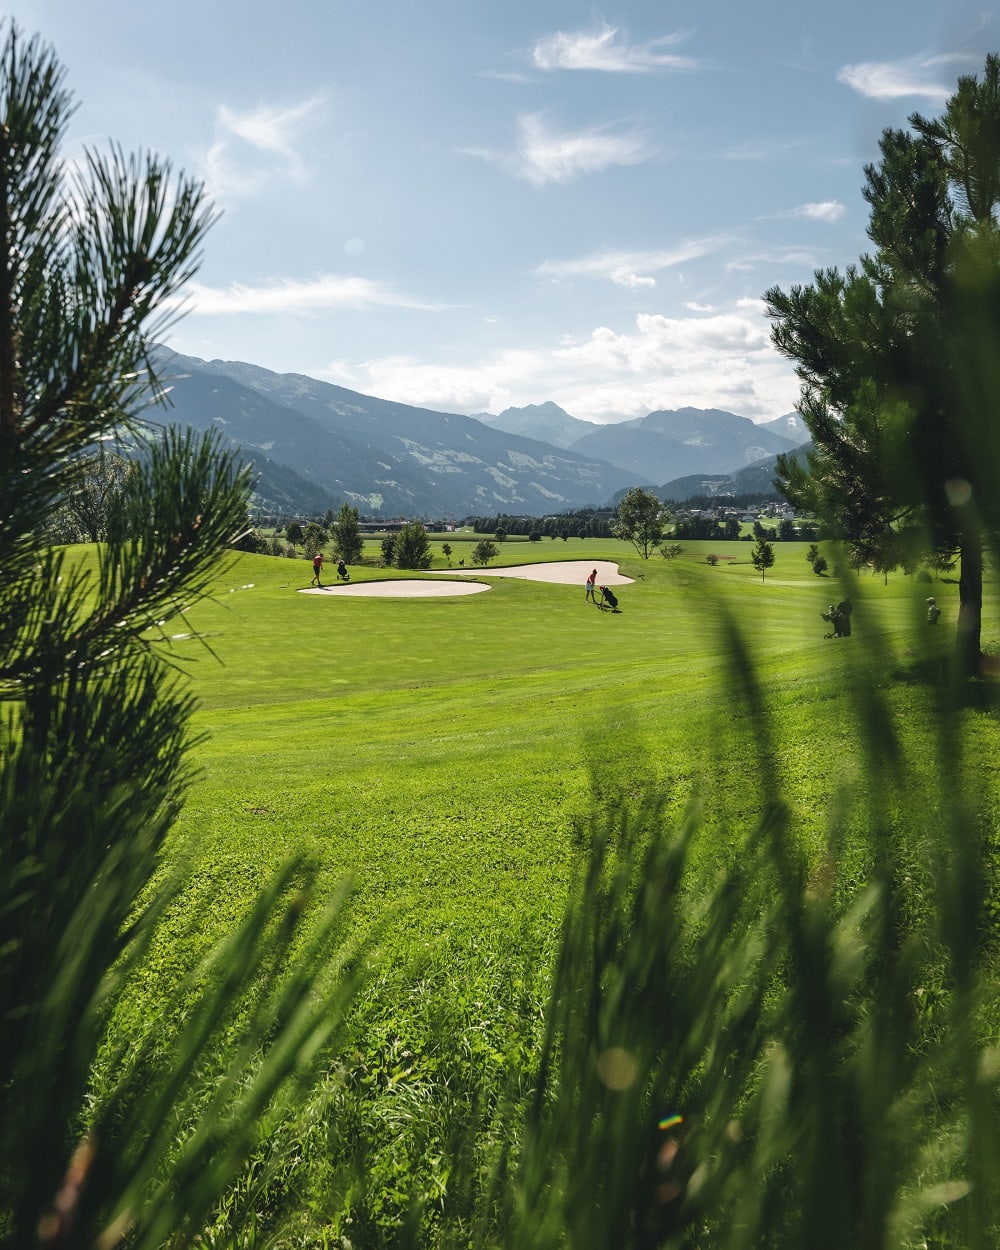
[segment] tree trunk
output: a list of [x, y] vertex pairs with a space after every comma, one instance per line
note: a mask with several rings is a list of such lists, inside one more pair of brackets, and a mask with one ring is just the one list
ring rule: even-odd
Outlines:
[[983, 564], [982, 541], [978, 534], [965, 533], [960, 544], [960, 572], [959, 589], [960, 601], [956, 642], [956, 657], [960, 672], [965, 676], [978, 676], [980, 663], [983, 587]]

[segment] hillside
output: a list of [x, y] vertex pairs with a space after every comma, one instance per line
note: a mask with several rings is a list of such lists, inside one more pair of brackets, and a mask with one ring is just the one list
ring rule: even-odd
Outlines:
[[219, 429], [230, 444], [284, 467], [340, 502], [347, 500], [368, 514], [440, 517], [501, 510], [540, 514], [607, 502], [617, 491], [632, 485], [653, 485], [648, 475], [625, 470], [594, 457], [493, 428], [469, 416], [443, 413], [374, 398], [298, 374], [278, 374], [250, 364], [163, 354], [160, 362], [170, 381], [170, 410], [154, 419], [205, 429]]
[[[774, 484], [778, 456], [769, 456], [753, 464], [729, 474], [695, 474], [670, 481], [658, 488], [655, 493], [662, 499], [671, 499], [679, 502], [695, 496], [717, 496], [756, 494], [780, 496]], [[811, 444], [806, 443], [785, 454], [792, 460], [803, 459]]]
[[636, 420], [599, 427], [572, 444], [572, 451], [606, 460], [626, 470], [654, 477], [658, 481], [668, 481], [693, 474], [728, 474], [769, 456], [794, 449], [797, 441], [749, 419], [723, 410], [684, 408], [654, 412]]

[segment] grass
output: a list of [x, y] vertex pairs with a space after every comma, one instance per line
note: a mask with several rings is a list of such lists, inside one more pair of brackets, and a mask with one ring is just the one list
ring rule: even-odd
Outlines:
[[[728, 721], [727, 692], [720, 681], [727, 659], [723, 609], [745, 626], [774, 710], [790, 781], [815, 813], [829, 802], [838, 780], [823, 756], [845, 745], [830, 706], [843, 704], [848, 669], [874, 626], [890, 634], [896, 666], [924, 636], [922, 586], [902, 577], [860, 585], [852, 640], [826, 640], [820, 613], [841, 592], [829, 579], [812, 576], [802, 544], [778, 544], [778, 563], [763, 581], [749, 563], [749, 543], [713, 544], [710, 549], [734, 560], [712, 568], [693, 542], [680, 559], [641, 561], [622, 543], [570, 539], [567, 543], [519, 545], [518, 557], [612, 558], [637, 581], [620, 589], [621, 615], [602, 614], [583, 602], [582, 588], [496, 578], [489, 593], [453, 599], [403, 600], [321, 597], [293, 593], [309, 582], [306, 562], [244, 555], [220, 576], [215, 603], [194, 610], [191, 625], [206, 636], [217, 658], [180, 639], [201, 703], [193, 728], [205, 737], [194, 757], [199, 772], [176, 834], [197, 865], [232, 865], [226, 895], [241, 899], [292, 851], [316, 855], [331, 881], [350, 871], [358, 879], [359, 915], [372, 916], [392, 905], [395, 925], [431, 940], [446, 932], [484, 933], [507, 914], [553, 922], [562, 899], [574, 830], [594, 801], [591, 772], [597, 755], [605, 787], [627, 794], [649, 786], [674, 796], [677, 811], [706, 780], [703, 769]], [[738, 805], [748, 763], [744, 747], [713, 763], [711, 785], [726, 792], [726, 810]], [[391, 575], [391, 571], [357, 568], [353, 580]], [[953, 587], [936, 586], [947, 619]]]
[[[827, 641], [820, 613], [843, 593], [837, 582], [811, 573], [804, 543], [776, 544], [777, 562], [763, 580], [750, 563], [750, 543], [686, 543], [681, 558], [644, 560], [614, 540], [519, 544], [513, 561], [610, 558], [636, 581], [620, 589], [621, 614], [612, 616], [584, 603], [583, 588], [497, 578], [486, 594], [453, 599], [392, 600], [298, 595], [311, 573], [306, 562], [245, 555], [219, 572], [214, 601], [192, 609], [189, 624], [214, 650], [180, 637], [174, 645], [198, 692], [196, 776], [172, 840], [172, 859], [185, 867], [190, 881], [163, 925], [143, 979], [117, 1025], [127, 1031], [132, 1010], [143, 1015], [248, 906], [259, 888], [294, 853], [315, 863], [321, 892], [354, 878], [351, 923], [379, 934], [376, 970], [356, 1009], [352, 1052], [338, 1061], [336, 1132], [325, 1114], [287, 1129], [304, 1166], [277, 1190], [299, 1207], [298, 1232], [309, 1243], [354, 1220], [354, 1245], [376, 1244], [400, 1223], [413, 1193], [442, 1210], [451, 1115], [477, 1105], [489, 1126], [511, 1066], [523, 1074], [533, 1063], [570, 888], [604, 812], [655, 801], [658, 821], [680, 829], [694, 801], [702, 808], [702, 831], [690, 851], [699, 881], [738, 868], [746, 834], [777, 787], [790, 812], [786, 836], [820, 872], [829, 836], [848, 795], [874, 789], [854, 707], [878, 688], [931, 822], [943, 787], [933, 753], [935, 708], [917, 674], [956, 616], [957, 586], [864, 578], [856, 586], [853, 638]], [[769, 712], [771, 737], [765, 742], [729, 680], [732, 619], [742, 628]], [[333, 1194], [329, 1159], [348, 1155], [357, 1141], [368, 1142], [366, 1193]], [[996, 757], [997, 725], [989, 700], [964, 717], [974, 759]], [[872, 869], [870, 837], [849, 838], [857, 811], [841, 835], [844, 889]], [[929, 590], [945, 611], [933, 641], [923, 612]], [[928, 871], [916, 841], [901, 871], [925, 881]], [[353, 581], [395, 575], [359, 565]], [[276, 1212], [282, 1202], [269, 1190], [265, 1208]]]

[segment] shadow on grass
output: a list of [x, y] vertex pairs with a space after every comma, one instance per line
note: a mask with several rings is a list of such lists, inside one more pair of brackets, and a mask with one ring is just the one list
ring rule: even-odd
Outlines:
[[923, 687], [940, 691], [942, 701], [956, 709], [994, 711], [1000, 709], [1000, 655], [984, 655], [981, 659], [979, 676], [955, 681], [952, 657], [950, 653], [930, 655], [924, 654], [907, 656], [895, 665], [890, 675], [893, 680], [912, 687]]

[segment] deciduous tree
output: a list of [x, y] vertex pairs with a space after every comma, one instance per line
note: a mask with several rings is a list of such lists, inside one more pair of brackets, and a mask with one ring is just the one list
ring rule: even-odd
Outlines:
[[492, 541], [485, 539], [479, 541], [474, 548], [472, 555], [472, 559], [475, 564], [485, 566], [498, 554], [498, 548]]
[[626, 492], [618, 506], [613, 529], [614, 536], [630, 542], [644, 559], [649, 559], [650, 552], [661, 543], [664, 523], [664, 508], [659, 499], [650, 492], [640, 487], [633, 487]]
[[322, 549], [327, 540], [327, 534], [321, 525], [315, 522], [309, 522], [305, 527], [303, 533], [303, 541], [306, 557], [310, 558]]
[[360, 515], [358, 509], [345, 502], [341, 507], [330, 529], [331, 538], [336, 554], [348, 564], [357, 564], [362, 554], [364, 542], [360, 527]]
[[429, 568], [432, 559], [427, 532], [419, 522], [404, 524], [395, 537], [393, 564], [400, 569], [416, 570]]
[[85, 454], [77, 476], [56, 517], [53, 537], [66, 542], [101, 542], [107, 539], [109, 519], [126, 484], [128, 476], [137, 470], [133, 461], [102, 446], [96, 453]]

